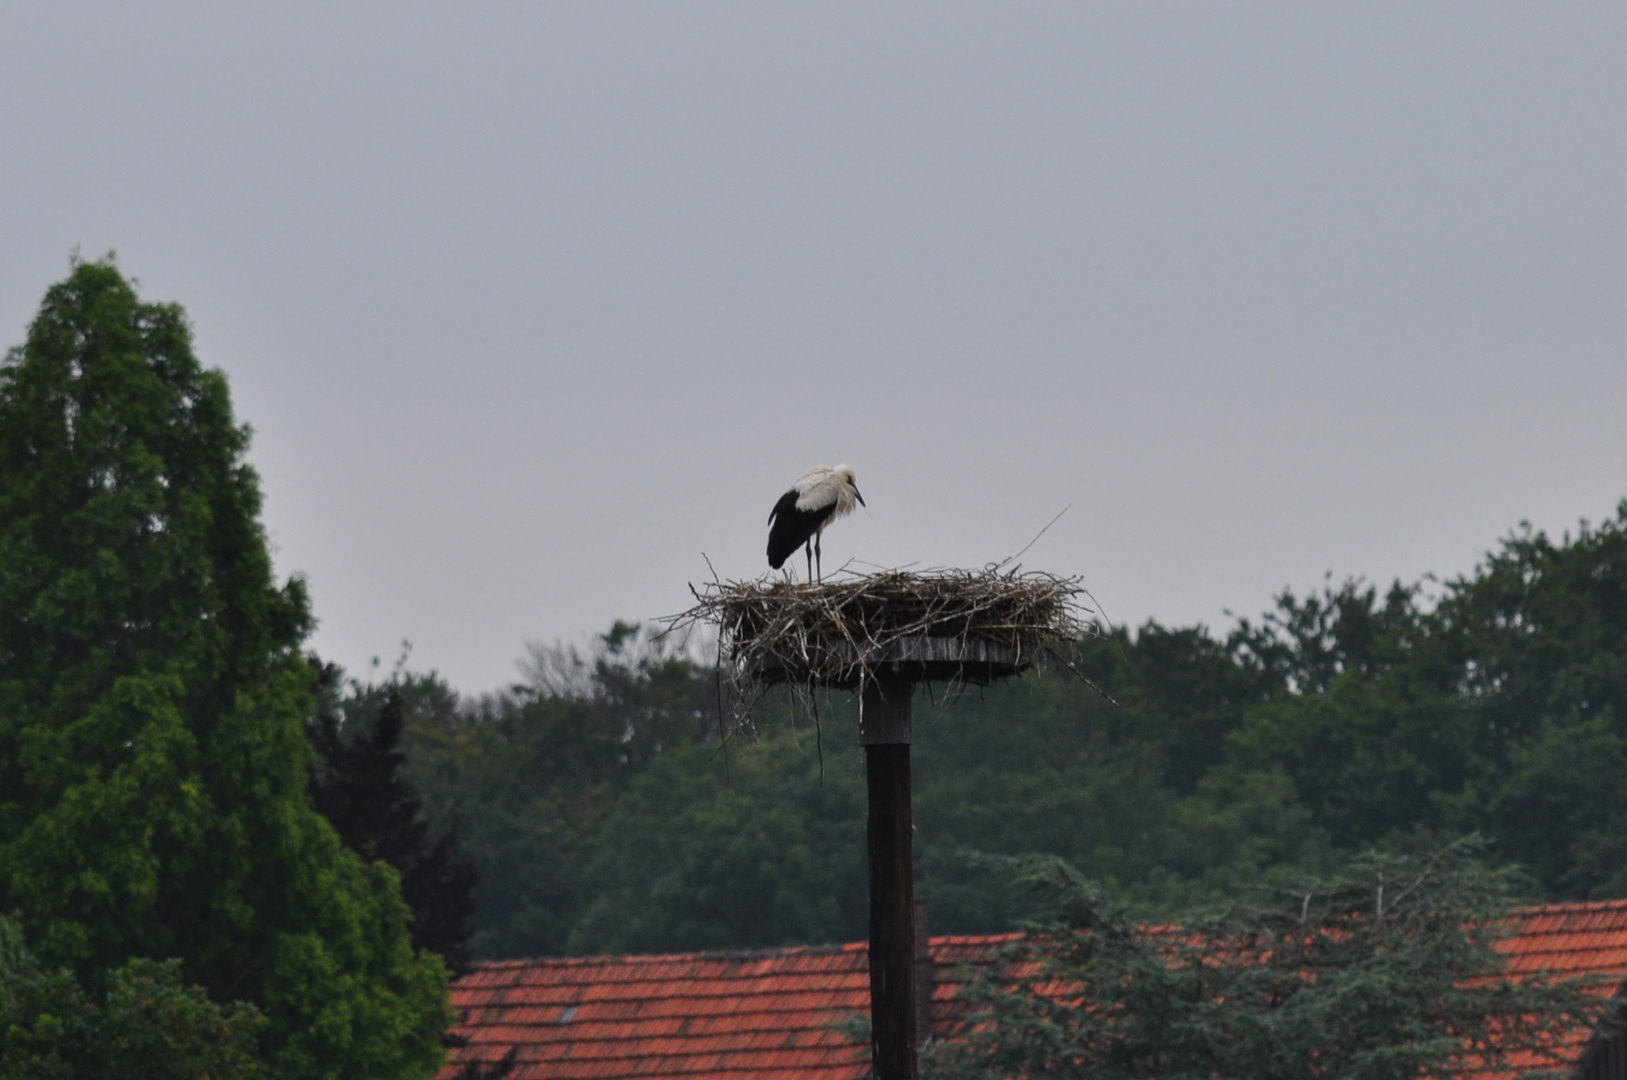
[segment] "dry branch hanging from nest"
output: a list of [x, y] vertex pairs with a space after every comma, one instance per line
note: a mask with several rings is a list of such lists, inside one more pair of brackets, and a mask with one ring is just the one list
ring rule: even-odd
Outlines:
[[871, 679], [891, 673], [917, 681], [931, 680], [982, 685], [1018, 673], [1047, 653], [1067, 663], [1059, 650], [1096, 631], [1080, 579], [992, 566], [979, 570], [889, 571], [866, 575], [839, 574], [816, 584], [769, 577], [751, 581], [715, 581], [694, 589], [697, 605], [669, 621], [675, 629], [705, 623], [718, 630], [720, 673], [747, 704], [771, 684], [858, 689]]

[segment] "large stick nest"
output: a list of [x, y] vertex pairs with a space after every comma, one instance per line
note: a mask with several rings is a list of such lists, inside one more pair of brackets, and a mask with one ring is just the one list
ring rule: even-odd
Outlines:
[[1080, 599], [1088, 596], [1079, 579], [993, 565], [980, 570], [887, 571], [869, 574], [838, 573], [821, 582], [803, 583], [773, 576], [747, 581], [715, 581], [692, 589], [697, 605], [668, 621], [675, 630], [705, 624], [717, 631], [719, 671], [742, 703], [750, 704], [771, 684], [787, 683], [810, 691], [818, 687], [859, 689], [876, 677], [982, 685], [1023, 671], [1045, 654], [1072, 668], [1063, 650], [1095, 631], [1094, 611]]

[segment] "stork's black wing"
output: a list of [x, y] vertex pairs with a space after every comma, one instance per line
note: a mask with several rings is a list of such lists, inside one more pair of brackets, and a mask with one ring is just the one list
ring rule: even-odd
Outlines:
[[767, 550], [769, 565], [774, 569], [779, 569], [790, 555], [811, 538], [820, 526], [835, 510], [835, 502], [812, 510], [801, 510], [797, 508], [799, 493], [794, 489], [787, 492], [779, 499], [769, 517], [770, 531]]

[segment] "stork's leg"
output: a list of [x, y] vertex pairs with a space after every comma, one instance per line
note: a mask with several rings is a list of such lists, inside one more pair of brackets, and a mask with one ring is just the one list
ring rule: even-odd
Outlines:
[[805, 544], [805, 555], [808, 561], [808, 568], [807, 579], [811, 584], [814, 580], [813, 557], [813, 545], [811, 541]]
[[816, 565], [819, 569], [819, 579], [822, 583], [822, 533], [818, 533], [815, 539], [815, 557]]

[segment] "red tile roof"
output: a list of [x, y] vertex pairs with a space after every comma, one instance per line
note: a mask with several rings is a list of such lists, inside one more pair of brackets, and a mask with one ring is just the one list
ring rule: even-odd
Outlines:
[[[1525, 909], [1512, 917], [1512, 933], [1499, 947], [1510, 956], [1509, 972], [1519, 978], [1545, 974], [1556, 976], [1603, 976], [1602, 988], [1613, 996], [1621, 996], [1627, 976], [1627, 899], [1547, 905]], [[1587, 1045], [1591, 1032], [1576, 1030], [1567, 1041], [1572, 1059], [1579, 1059]], [[1515, 1063], [1533, 1067], [1540, 1063], [1533, 1060]]]
[[[452, 986], [453, 1003], [464, 1019], [457, 1032], [468, 1041], [440, 1076], [448, 1080], [464, 1062], [498, 1060], [512, 1046], [518, 1047], [514, 1080], [682, 1077], [686, 1080], [855, 1080], [868, 1074], [868, 1050], [836, 1029], [843, 1017], [868, 1011], [868, 980], [865, 945], [789, 948], [769, 951], [500, 961], [482, 964]], [[1627, 900], [1555, 905], [1527, 909], [1514, 916], [1514, 933], [1501, 947], [1511, 955], [1513, 974], [1604, 974], [1617, 986], [1627, 975]], [[934, 937], [931, 942], [934, 1036], [952, 1035], [961, 1009], [956, 999], [961, 965], [984, 961], [1016, 935]], [[1588, 1033], [1576, 1032], [1574, 1048], [1580, 1054]]]
[[[822, 1080], [856, 1080], [869, 1072], [868, 1049], [834, 1028], [845, 1017], [868, 1012], [867, 947], [859, 943], [842, 946], [802, 947], [763, 951], [501, 961], [482, 964], [452, 986], [453, 1003], [464, 1019], [457, 1032], [470, 1041], [441, 1075], [448, 1078], [467, 1060], [494, 1061], [518, 1045], [515, 1080], [585, 1078], [727, 1077], [737, 1080], [801, 1077]], [[930, 944], [936, 987], [933, 997], [934, 1028], [946, 1035], [955, 1024], [958, 967], [984, 959], [1016, 935], [934, 938]]]

